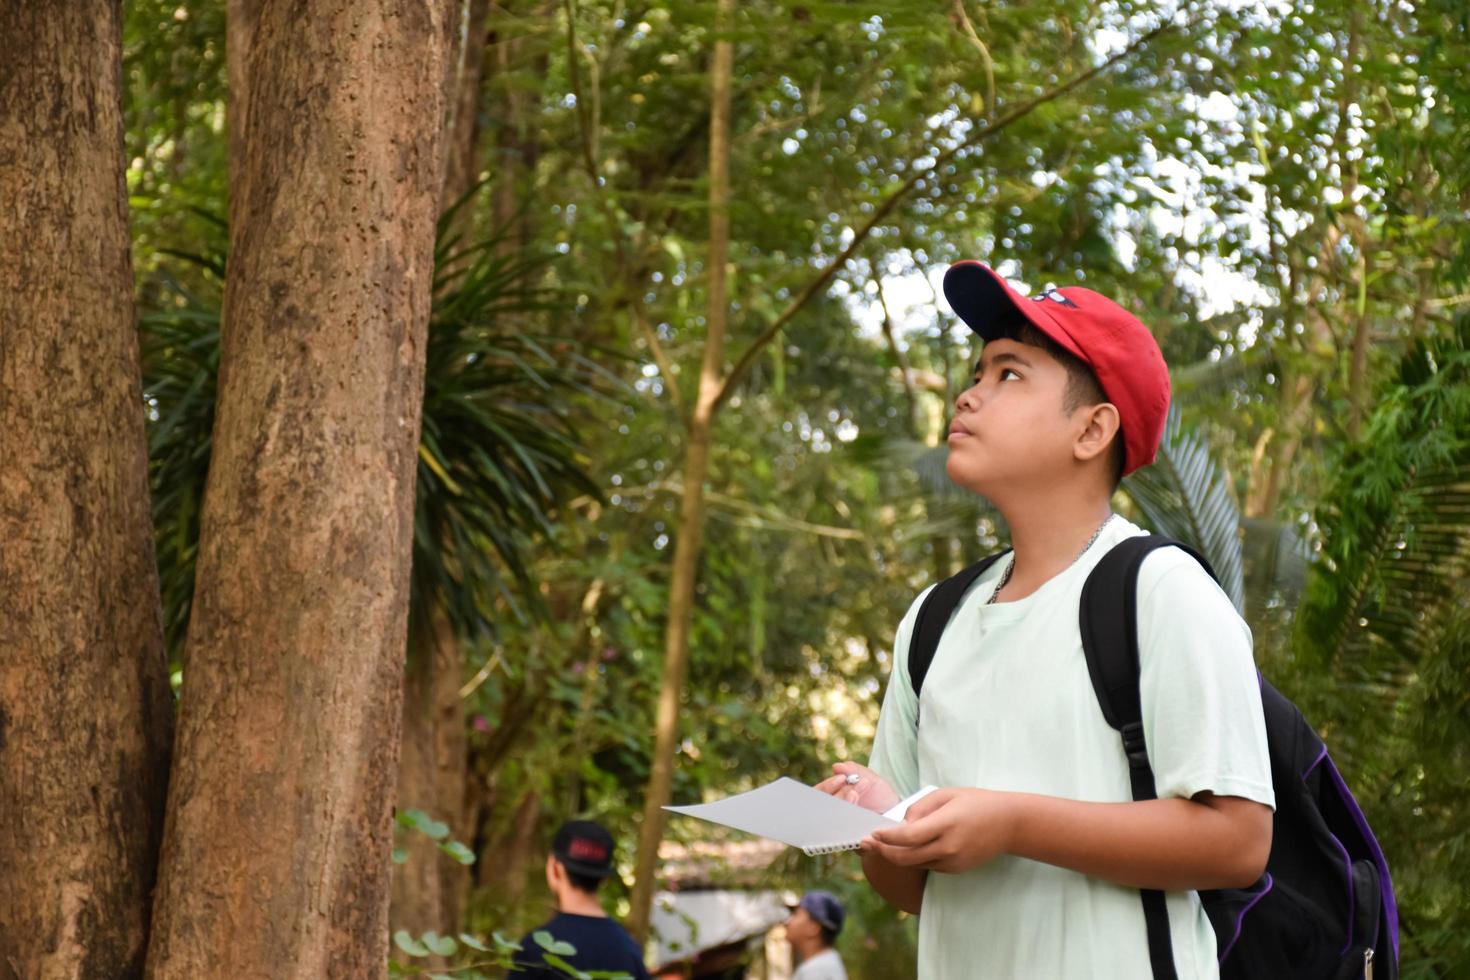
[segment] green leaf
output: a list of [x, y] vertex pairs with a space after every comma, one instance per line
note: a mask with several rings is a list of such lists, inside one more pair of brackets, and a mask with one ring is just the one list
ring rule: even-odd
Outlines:
[[417, 940], [406, 930], [400, 929], [393, 934], [394, 943], [399, 949], [411, 956], [418, 957], [425, 957], [431, 955], [430, 950]]
[[439, 844], [439, 849], [463, 865], [469, 865], [475, 863], [475, 855], [467, 846], [457, 840]]
[[492, 940], [499, 950], [507, 952], [518, 952], [524, 949], [521, 943], [507, 939], [498, 932], [492, 932]]
[[449, 829], [447, 825], [434, 819], [421, 810], [415, 809], [408, 809], [399, 812], [396, 816], [397, 822], [403, 827], [421, 832], [435, 840], [440, 840], [449, 835]]
[[482, 952], [490, 952], [489, 948], [473, 935], [461, 933], [458, 938], [461, 943], [468, 948]]
[[446, 936], [441, 936], [435, 931], [430, 931], [423, 934], [422, 942], [433, 954], [446, 957], [454, 955], [458, 950], [458, 945], [453, 938]]
[[573, 966], [554, 953], [548, 951], [544, 956], [544, 962], [548, 965], [560, 970], [578, 980], [591, 980], [590, 975]]
[[545, 930], [538, 930], [532, 934], [532, 940], [548, 952], [562, 956], [575, 955], [577, 949], [571, 944], [557, 939], [549, 932]]
[[407, 862], [409, 858], [408, 850], [402, 848], [395, 847], [392, 851], [391, 857], [394, 864], [402, 864]]

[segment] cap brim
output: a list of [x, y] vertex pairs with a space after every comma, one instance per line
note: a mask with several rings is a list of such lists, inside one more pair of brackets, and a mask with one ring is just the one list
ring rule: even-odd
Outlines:
[[586, 877], [605, 878], [612, 875], [613, 869], [609, 867], [587, 865], [582, 862], [559, 855], [556, 855], [558, 861], [569, 871]]
[[995, 340], [1010, 315], [1017, 313], [1065, 349], [1086, 362], [1087, 358], [1070, 336], [1044, 309], [1045, 304], [1033, 301], [1014, 290], [1002, 277], [987, 266], [977, 261], [963, 261], [954, 264], [946, 271], [943, 281], [943, 292], [951, 307], [966, 325], [985, 341]]

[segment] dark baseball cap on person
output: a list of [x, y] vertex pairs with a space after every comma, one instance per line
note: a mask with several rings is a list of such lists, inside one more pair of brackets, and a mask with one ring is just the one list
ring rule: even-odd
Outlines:
[[613, 873], [613, 859], [614, 841], [607, 830], [594, 821], [572, 820], [563, 824], [553, 839], [552, 854], [570, 871], [587, 877], [604, 878]]
[[1155, 460], [1170, 403], [1170, 379], [1164, 357], [1148, 328], [1116, 302], [1082, 286], [1051, 289], [1029, 299], [1015, 290], [997, 272], [977, 261], [961, 261], [948, 268], [943, 283], [944, 294], [957, 315], [986, 342], [996, 338], [1014, 310], [1048, 337], [1090, 366], [1107, 398], [1118, 410], [1124, 447], [1124, 475]]
[[840, 901], [830, 892], [822, 890], [815, 890], [806, 892], [794, 908], [805, 909], [812, 919], [832, 933], [834, 937], [841, 932], [845, 919], [845, 911]]

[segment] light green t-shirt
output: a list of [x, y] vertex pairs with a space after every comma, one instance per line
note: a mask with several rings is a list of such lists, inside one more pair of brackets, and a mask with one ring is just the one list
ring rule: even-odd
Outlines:
[[[1023, 792], [1087, 801], [1122, 802], [1133, 799], [1120, 737], [1104, 720], [1091, 685], [1077, 625], [1081, 587], [1090, 571], [1113, 544], [1143, 531], [1117, 516], [1081, 558], [1025, 599], [987, 605], [1006, 562], [996, 562], [967, 593], [944, 633], [922, 689], [922, 726], [915, 729], [916, 703], [907, 668], [908, 647], [922, 594], [900, 624], [870, 765], [905, 796], [928, 784]], [[1170, 547], [1151, 553], [1141, 565], [1138, 590], [1141, 691], [1145, 735], [1159, 798], [1189, 797], [1204, 791], [1250, 799], [1275, 807], [1250, 630], [1212, 579], [1186, 553]], [[1146, 930], [1138, 890], [1039, 862], [1006, 856], [963, 874], [929, 873], [919, 920], [919, 980], [1027, 980], [1084, 977], [1094, 980], [1136, 980], [1149, 975]], [[1218, 977], [1215, 936], [1195, 892], [1167, 893], [1174, 959], [1180, 980]]]

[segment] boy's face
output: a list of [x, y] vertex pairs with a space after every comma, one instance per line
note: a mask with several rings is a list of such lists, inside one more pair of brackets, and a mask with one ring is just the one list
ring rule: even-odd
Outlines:
[[815, 936], [820, 933], [820, 926], [811, 916], [805, 908], [798, 907], [791, 914], [786, 923], [786, 933], [788, 940], [793, 942], [804, 941]]
[[1074, 449], [1092, 406], [1080, 406], [1071, 413], [1064, 409], [1068, 379], [1067, 370], [1044, 349], [1007, 339], [986, 342], [972, 385], [958, 397], [949, 436], [948, 477], [957, 484], [993, 499], [996, 488], [1012, 494], [1030, 487], [1049, 487], [1066, 474], [1076, 461]]

